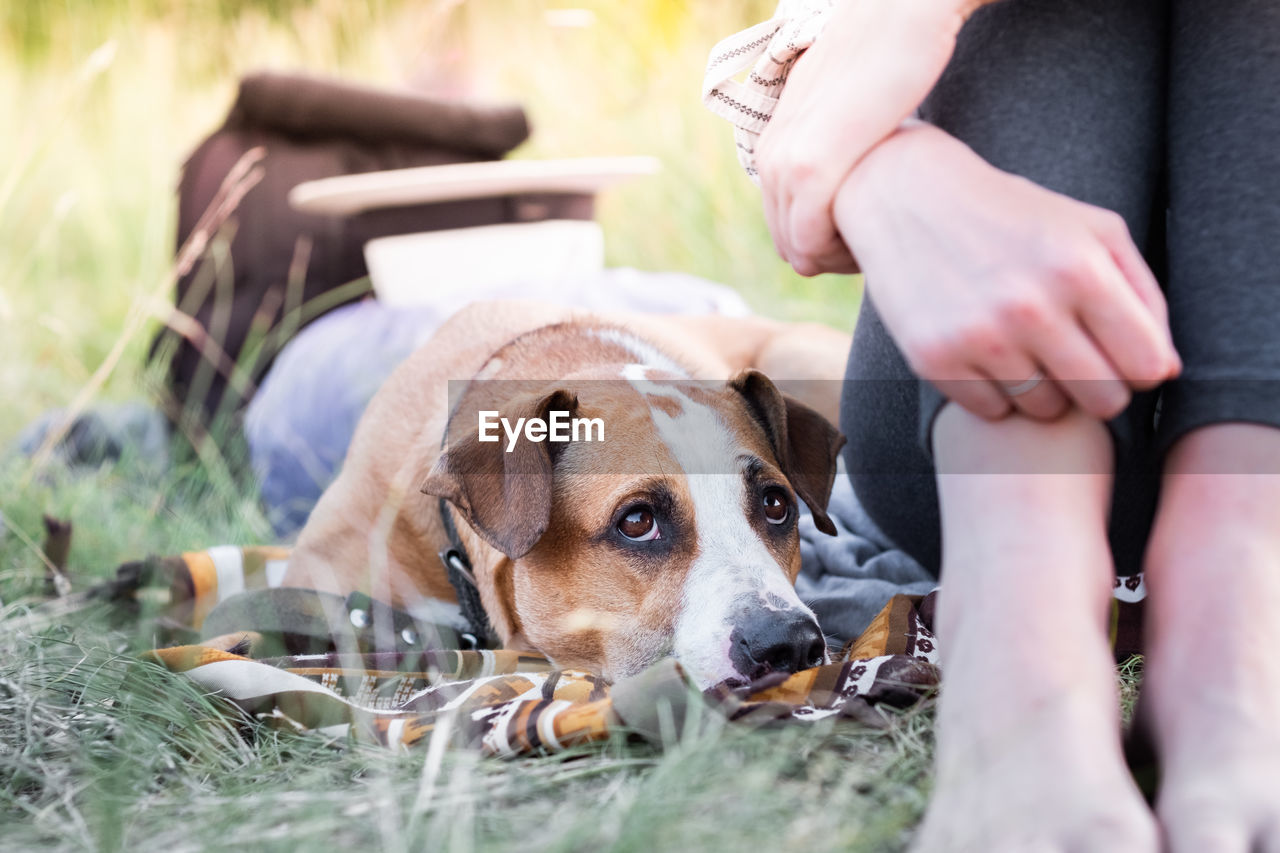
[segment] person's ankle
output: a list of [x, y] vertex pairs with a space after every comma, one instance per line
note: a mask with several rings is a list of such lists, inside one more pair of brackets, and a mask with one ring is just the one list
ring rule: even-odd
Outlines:
[[935, 460], [939, 474], [1028, 474], [1090, 476], [1110, 479], [1114, 469], [1114, 452], [1112, 438], [1103, 423], [1075, 408], [1053, 422], [1037, 420], [1016, 412], [998, 421], [985, 421], [953, 403], [947, 403], [935, 418], [932, 441]]

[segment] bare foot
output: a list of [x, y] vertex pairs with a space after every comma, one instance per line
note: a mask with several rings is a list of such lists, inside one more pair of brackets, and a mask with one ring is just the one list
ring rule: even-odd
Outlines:
[[1155, 851], [1156, 826], [1123, 761], [1119, 732], [1119, 709], [1114, 668], [1105, 632], [1111, 570], [1104, 525], [1110, 486], [1110, 469], [1110, 440], [1099, 423], [1073, 415], [1048, 425], [1015, 416], [997, 423], [982, 422], [951, 405], [940, 414], [935, 433], [939, 470], [962, 458], [969, 471], [1032, 471], [1048, 445], [1059, 455], [1057, 470], [1082, 473], [976, 473], [939, 475], [945, 559], [938, 625], [943, 655], [944, 688], [940, 698], [935, 791], [914, 847], [921, 851]]
[[[955, 691], [942, 697], [947, 711], [940, 720], [935, 789], [927, 816], [915, 840], [915, 849], [923, 853], [945, 851], [1154, 851], [1158, 848], [1155, 823], [1131, 779], [1120, 753], [1112, 690], [1071, 688], [1033, 700], [1013, 694], [1007, 683], [978, 697], [980, 707], [965, 710]], [[1003, 703], [1002, 713], [1020, 718], [999, 731], [985, 717], [994, 703]], [[976, 734], [974, 728], [991, 729]]]
[[[1280, 851], [1280, 654], [1280, 490], [1275, 460], [1280, 460], [1280, 431], [1255, 426], [1231, 425], [1207, 428], [1190, 434], [1169, 454], [1160, 510], [1147, 561], [1149, 589], [1149, 638], [1143, 699], [1163, 768], [1157, 810], [1169, 851], [1197, 851]], [[1271, 473], [1227, 473], [1233, 470]]]

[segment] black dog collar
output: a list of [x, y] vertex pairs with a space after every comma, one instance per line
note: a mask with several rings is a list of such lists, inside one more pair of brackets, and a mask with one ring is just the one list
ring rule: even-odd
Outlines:
[[450, 546], [438, 553], [450, 582], [454, 589], [462, 615], [468, 624], [470, 631], [462, 635], [463, 643], [470, 643], [472, 648], [495, 648], [499, 643], [483, 605], [468, 556], [459, 536], [451, 513], [445, 500], [441, 498], [439, 502], [440, 515]]

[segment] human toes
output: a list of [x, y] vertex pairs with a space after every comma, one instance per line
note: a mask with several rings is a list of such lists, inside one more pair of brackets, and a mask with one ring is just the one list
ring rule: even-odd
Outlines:
[[1045, 800], [1042, 809], [1027, 808], [1025, 804], [1013, 805], [998, 815], [989, 815], [976, 826], [973, 811], [962, 811], [944, 802], [935, 802], [914, 839], [911, 849], [915, 853], [964, 853], [981, 850], [985, 853], [1025, 853], [1030, 850], [1057, 853], [1154, 853], [1159, 849], [1159, 835], [1154, 819], [1142, 804], [1123, 791], [1107, 792], [1116, 796], [1113, 802], [1104, 803], [1102, 798], [1088, 804], [1078, 803], [1063, 810], [1063, 794], [1059, 790], [1056, 803]]
[[1157, 813], [1167, 849], [1172, 853], [1198, 853], [1204, 851], [1227, 853], [1249, 853], [1253, 851], [1280, 852], [1280, 765], [1223, 756], [1211, 765], [1199, 768], [1180, 768], [1169, 776], [1162, 785], [1157, 806]]

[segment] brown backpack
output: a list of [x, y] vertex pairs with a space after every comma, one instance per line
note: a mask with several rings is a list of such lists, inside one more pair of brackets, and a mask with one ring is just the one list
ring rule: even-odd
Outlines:
[[153, 340], [151, 358], [167, 363], [165, 408], [174, 421], [185, 415], [206, 426], [241, 411], [277, 352], [297, 330], [329, 309], [366, 297], [370, 291], [362, 248], [367, 240], [382, 236], [497, 223], [593, 216], [590, 196], [502, 196], [371, 210], [348, 216], [314, 215], [292, 209], [286, 197], [301, 182], [353, 173], [498, 159], [529, 137], [528, 119], [520, 106], [484, 106], [372, 89], [311, 77], [264, 73], [245, 77], [225, 124], [200, 144], [185, 162], [179, 186], [178, 246], [184, 245], [232, 168], [249, 149], [265, 148], [262, 179], [249, 190], [221, 231], [202, 257], [177, 283], [174, 318]]

